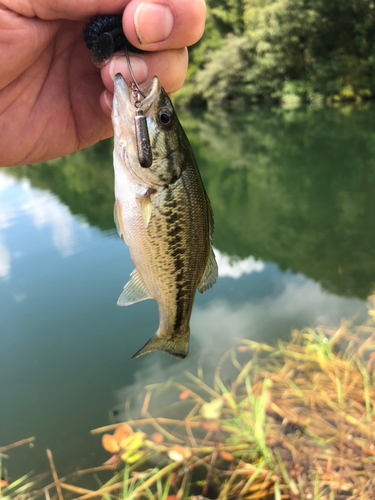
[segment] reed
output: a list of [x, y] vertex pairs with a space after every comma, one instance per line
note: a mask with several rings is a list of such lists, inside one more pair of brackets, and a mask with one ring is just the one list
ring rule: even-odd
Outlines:
[[[186, 372], [186, 383], [168, 382], [147, 387], [141, 418], [92, 430], [92, 434], [102, 434], [103, 446], [111, 454], [104, 468], [114, 468], [113, 477], [96, 490], [88, 490], [76, 485], [79, 476], [58, 479], [55, 471], [54, 482], [38, 493], [32, 492], [34, 497], [53, 489], [67, 492], [76, 499], [105, 498], [178, 500], [212, 498], [223, 500], [237, 499], [312, 500], [373, 500], [375, 496], [375, 391], [374, 382], [375, 348], [374, 300], [372, 297], [367, 322], [359, 326], [344, 321], [338, 330], [322, 327], [292, 332], [291, 342], [279, 342], [274, 346], [243, 339], [223, 356], [216, 370], [213, 385], [208, 385], [200, 371], [197, 376]], [[167, 385], [180, 391], [176, 402], [186, 414], [180, 419], [149, 415], [151, 400]], [[236, 375], [229, 383], [226, 378], [234, 368]], [[20, 492], [18, 498], [32, 494]], [[191, 403], [186, 412], [187, 401]]]

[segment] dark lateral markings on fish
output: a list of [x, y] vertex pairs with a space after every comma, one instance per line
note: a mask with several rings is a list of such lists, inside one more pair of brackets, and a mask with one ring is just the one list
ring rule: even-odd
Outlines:
[[[115, 198], [114, 217], [118, 233], [128, 246], [135, 267], [118, 300], [117, 305], [126, 306], [152, 297], [157, 302], [160, 316], [159, 327], [155, 334], [132, 358], [138, 357], [150, 351], [160, 350], [180, 359], [186, 358], [189, 349], [190, 321], [196, 290], [203, 293], [214, 285], [218, 276], [218, 269], [211, 243], [214, 226], [212, 208], [204, 187], [192, 149], [170, 99], [156, 76], [141, 87], [144, 98], [141, 102], [141, 108], [146, 120], [153, 163], [146, 169], [140, 165], [134, 124], [137, 111], [132, 93], [121, 74], [117, 74], [114, 79], [114, 94], [112, 116], [114, 135], [114, 148]], [[123, 41], [119, 33], [122, 29], [120, 16], [101, 16], [91, 20], [84, 30], [86, 44], [91, 51], [94, 63], [104, 65]]]

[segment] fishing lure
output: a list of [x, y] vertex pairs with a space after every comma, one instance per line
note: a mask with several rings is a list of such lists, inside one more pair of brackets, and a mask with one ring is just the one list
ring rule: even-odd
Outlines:
[[137, 109], [134, 123], [135, 125], [138, 159], [142, 168], [150, 168], [152, 164], [152, 154], [146, 118], [143, 114], [141, 97], [146, 97], [139, 87], [135, 79], [130, 62], [128, 51], [140, 54], [145, 52], [133, 46], [126, 38], [122, 26], [122, 15], [106, 15], [93, 17], [84, 27], [84, 41], [87, 47], [90, 51], [93, 64], [99, 68], [103, 67], [112, 57], [115, 52], [123, 48], [125, 51], [127, 62], [132, 79], [131, 88], [135, 101], [134, 105]]
[[90, 50], [93, 64], [101, 69], [111, 58], [116, 51], [125, 48], [132, 52], [140, 54], [145, 52], [133, 46], [126, 38], [122, 26], [122, 15], [107, 15], [103, 16], [97, 16], [93, 18], [85, 25], [83, 30], [84, 34], [84, 40], [86, 47]]

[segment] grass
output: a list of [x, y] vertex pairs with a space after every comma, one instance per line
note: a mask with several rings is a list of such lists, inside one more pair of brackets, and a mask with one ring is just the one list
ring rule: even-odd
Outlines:
[[[103, 446], [109, 453], [109, 461], [101, 467], [79, 472], [67, 478], [58, 478], [51, 453], [49, 458], [53, 481], [37, 491], [32, 480], [25, 477], [0, 493], [5, 498], [51, 498], [55, 491], [59, 500], [67, 496], [82, 500], [101, 497], [107, 500], [115, 498], [173, 500], [213, 498], [221, 500], [239, 499], [341, 500], [373, 500], [375, 496], [375, 389], [374, 385], [375, 349], [374, 299], [371, 300], [368, 322], [357, 327], [345, 321], [338, 329], [320, 328], [294, 331], [290, 342], [278, 342], [277, 347], [244, 339], [224, 355], [217, 367], [212, 386], [204, 380], [201, 370], [195, 375], [186, 372], [186, 383], [168, 382], [146, 387], [146, 395], [139, 419], [95, 429], [91, 434], [102, 434]], [[176, 392], [175, 406], [180, 406], [181, 419], [169, 418], [170, 408], [165, 408], [165, 415], [151, 416], [149, 410], [151, 401], [165, 390]], [[112, 477], [94, 490], [77, 486], [83, 474], [99, 475], [112, 470]], [[236, 376], [226, 380], [234, 371]]]

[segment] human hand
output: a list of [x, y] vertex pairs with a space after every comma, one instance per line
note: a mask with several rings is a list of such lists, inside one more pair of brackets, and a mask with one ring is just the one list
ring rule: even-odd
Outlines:
[[93, 66], [90, 55], [83, 41], [83, 27], [90, 17], [97, 15], [120, 13], [124, 10], [123, 25], [126, 37], [134, 46], [149, 52], [139, 55], [131, 55], [131, 61], [136, 80], [140, 84], [157, 74], [166, 92], [175, 92], [181, 87], [186, 75], [188, 58], [186, 47], [196, 42], [203, 33], [205, 14], [204, 0], [143, 0], [56, 0], [52, 3], [48, 0], [3, 0], [0, 9], [0, 166], [20, 165], [59, 157], [93, 144], [112, 135], [112, 128], [109, 116], [113, 89], [113, 76], [120, 71], [129, 83], [129, 74], [125, 57], [117, 56], [100, 70]]

